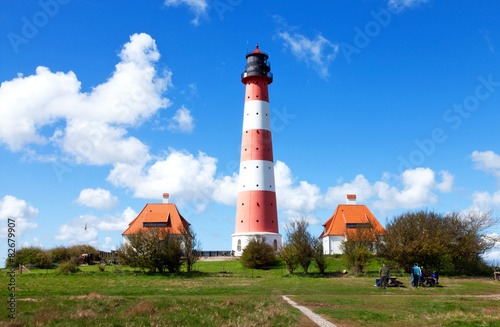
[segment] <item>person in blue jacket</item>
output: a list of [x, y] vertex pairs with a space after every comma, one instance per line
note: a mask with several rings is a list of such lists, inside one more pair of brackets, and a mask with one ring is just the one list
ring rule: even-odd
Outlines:
[[412, 280], [411, 284], [415, 287], [418, 288], [418, 284], [421, 272], [420, 268], [416, 262], [415, 265], [412, 267], [410, 272], [412, 276]]

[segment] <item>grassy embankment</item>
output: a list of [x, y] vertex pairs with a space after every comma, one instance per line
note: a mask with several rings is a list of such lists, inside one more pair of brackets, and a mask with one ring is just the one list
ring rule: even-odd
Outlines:
[[[239, 261], [228, 262], [200, 262], [196, 264], [198, 272], [193, 274], [142, 274], [120, 266], [121, 272], [109, 265], [103, 274], [95, 266], [81, 267], [82, 273], [66, 275], [57, 274], [52, 270], [34, 270], [32, 274], [25, 274], [17, 277], [17, 321], [10, 321], [4, 308], [0, 313], [0, 326], [238, 326], [313, 326], [300, 312], [286, 305], [281, 299], [281, 295], [287, 295], [300, 304], [304, 305], [335, 323], [344, 326], [500, 326], [500, 283], [484, 279], [442, 278], [442, 287], [413, 289], [409, 287], [409, 276], [401, 277], [405, 287], [382, 290], [373, 287], [374, 277], [340, 277], [336, 273], [329, 277], [294, 275], [289, 277], [281, 263], [266, 271], [253, 270], [242, 268]], [[8, 299], [6, 272], [0, 276], [2, 298]], [[337, 272], [343, 269], [340, 260], [332, 260], [330, 271]], [[373, 274], [378, 268], [376, 261], [371, 267]], [[218, 273], [224, 270], [232, 273]]]

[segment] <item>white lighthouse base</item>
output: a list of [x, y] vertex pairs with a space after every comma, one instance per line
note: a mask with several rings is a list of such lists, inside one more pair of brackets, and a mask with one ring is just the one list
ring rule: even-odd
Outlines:
[[232, 234], [232, 250], [235, 256], [241, 256], [244, 249], [248, 244], [250, 240], [256, 237], [265, 237], [267, 243], [271, 245], [276, 250], [280, 249], [282, 245], [282, 238], [281, 234], [268, 232], [253, 232], [251, 233], [238, 233]]

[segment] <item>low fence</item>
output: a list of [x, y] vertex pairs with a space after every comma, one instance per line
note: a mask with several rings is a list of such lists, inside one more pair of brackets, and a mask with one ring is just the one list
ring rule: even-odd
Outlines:
[[203, 257], [207, 257], [224, 256], [231, 256], [233, 255], [232, 251], [200, 251], [200, 255]]

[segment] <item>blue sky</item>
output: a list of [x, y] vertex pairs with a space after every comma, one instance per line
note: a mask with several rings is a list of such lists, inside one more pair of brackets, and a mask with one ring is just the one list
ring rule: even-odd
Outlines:
[[[42, 0], [4, 3], [1, 13], [0, 64], [0, 182], [1, 256], [6, 256], [6, 219], [16, 218], [17, 246], [38, 245], [47, 248], [86, 242], [106, 251], [121, 245], [121, 233], [147, 202], [160, 202], [162, 193], [168, 191], [184, 217], [192, 224], [205, 250], [229, 250], [234, 224], [245, 86], [241, 82], [247, 47], [252, 50], [257, 42], [270, 56], [275, 82], [269, 87], [279, 216], [281, 224], [298, 217], [307, 217], [316, 236], [347, 193], [356, 193], [359, 203], [366, 204], [384, 226], [393, 216], [408, 210], [428, 209], [443, 212], [469, 210], [490, 211], [498, 217], [500, 206], [500, 152], [498, 123], [500, 119], [499, 2], [483, 1], [393, 0], [290, 2], [281, 3], [238, 0], [97, 1]], [[499, 247], [487, 259], [500, 260]], [[489, 231], [500, 235], [499, 225]]]

